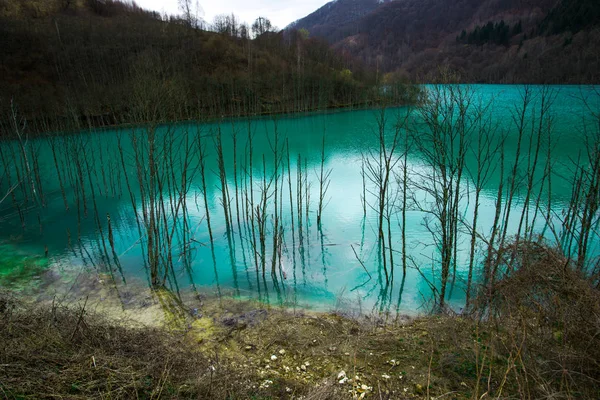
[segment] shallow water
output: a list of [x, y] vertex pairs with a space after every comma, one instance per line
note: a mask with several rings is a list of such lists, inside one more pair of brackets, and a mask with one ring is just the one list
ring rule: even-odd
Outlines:
[[[360, 110], [251, 120], [250, 130], [253, 134], [253, 194], [257, 205], [263, 173], [263, 154], [268, 177], [274, 169], [273, 152], [275, 126], [279, 135], [279, 146], [289, 143], [290, 167], [295, 229], [292, 231], [286, 147], [280, 170], [279, 191], [283, 185], [281, 209], [284, 242], [276, 282], [271, 275], [273, 197], [268, 202], [265, 278], [253, 259], [251, 230], [246, 222], [244, 188], [250, 184], [244, 171], [249, 169], [247, 152], [248, 120], [238, 120], [207, 124], [182, 124], [158, 127], [157, 142], [167, 135], [173, 147], [160, 156], [169, 157], [174, 183], [179, 181], [185, 157], [183, 149], [194, 140], [199, 128], [207, 148], [206, 171], [207, 198], [214, 240], [211, 247], [202, 195], [197, 147], [190, 156], [189, 190], [187, 194], [187, 240], [175, 235], [172, 253], [175, 269], [166, 281], [173, 290], [207, 292], [254, 298], [271, 303], [292, 304], [323, 310], [335, 308], [367, 311], [376, 310], [415, 313], [426, 310], [432, 293], [427, 281], [435, 283], [439, 280], [438, 255], [431, 235], [423, 222], [426, 214], [414, 207], [407, 208], [407, 253], [422, 272], [410, 267], [403, 278], [399, 252], [395, 259], [393, 283], [386, 285], [377, 239], [377, 214], [369, 206], [364, 216], [362, 199], [363, 183], [361, 172], [363, 156], [378, 149], [376, 110]], [[118, 288], [126, 288], [128, 279], [149, 279], [146, 265], [144, 237], [139, 228], [127, 185], [132, 188], [133, 200], [139, 213], [141, 201], [132, 129], [80, 133], [49, 139], [33, 139], [28, 143], [30, 167], [39, 171], [35, 194], [24, 199], [31, 183], [21, 176], [27, 167], [20, 160], [17, 143], [2, 143], [10, 184], [5, 175], [1, 182], [2, 194], [18, 181], [23, 183], [0, 204], [0, 243], [0, 284], [8, 287], [34, 280], [40, 270], [64, 268], [110, 274]], [[581, 98], [593, 94], [593, 88], [554, 87], [551, 158], [553, 163], [552, 207], [558, 216], [571, 196], [570, 165], [586, 149], [582, 134], [589, 126], [589, 111]], [[505, 157], [507, 165], [512, 164], [516, 151], [516, 130], [512, 119], [523, 89], [517, 86], [481, 85], [474, 88], [480, 101], [495, 100], [491, 111], [496, 127], [489, 135], [507, 134]], [[457, 310], [463, 305], [469, 250], [469, 234], [461, 229], [455, 278], [448, 299]], [[214, 138], [220, 128], [222, 135], [228, 188], [231, 199], [233, 231], [227, 236]], [[499, 173], [497, 168], [483, 189], [478, 227], [484, 236], [488, 235], [493, 222]], [[303, 208], [302, 242], [298, 230], [297, 190], [298, 156], [302, 159], [310, 189], [309, 213]], [[317, 227], [316, 212], [319, 195], [319, 178], [323, 134], [325, 138], [325, 171], [331, 171], [321, 228]], [[509, 234], [515, 232], [523, 202], [523, 187], [521, 183], [508, 226]], [[472, 182], [467, 175], [461, 213], [468, 220], [472, 209]], [[396, 251], [401, 250], [400, 213], [395, 212], [392, 219], [392, 244]], [[426, 169], [418, 152], [411, 150], [408, 156], [410, 174], [414, 176]], [[236, 205], [232, 134], [237, 133], [237, 178], [240, 226]], [[116, 258], [109, 247], [107, 214], [110, 215]], [[476, 150], [473, 146], [467, 154], [467, 169], [476, 165]], [[407, 109], [387, 110], [389, 121]], [[144, 138], [143, 128], [136, 128], [138, 142]], [[414, 197], [423, 201], [427, 197], [416, 189]], [[142, 159], [143, 173], [148, 173], [148, 164]], [[170, 207], [169, 196], [165, 193], [165, 204]], [[374, 197], [367, 194], [368, 201], [374, 204]], [[483, 255], [478, 252], [476, 261], [481, 262]], [[119, 147], [123, 148], [123, 160], [119, 154]], [[175, 227], [183, 230], [180, 220]], [[589, 253], [598, 254], [595, 246]], [[519, 169], [527, 168], [525, 160]], [[84, 174], [78, 178], [78, 167]]]

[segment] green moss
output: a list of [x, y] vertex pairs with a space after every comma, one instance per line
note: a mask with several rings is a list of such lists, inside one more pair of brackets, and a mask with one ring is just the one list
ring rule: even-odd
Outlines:
[[46, 271], [49, 265], [49, 260], [44, 257], [30, 256], [22, 254], [11, 246], [4, 244], [0, 246], [0, 286], [10, 287], [15, 289], [19, 289], [26, 285]]

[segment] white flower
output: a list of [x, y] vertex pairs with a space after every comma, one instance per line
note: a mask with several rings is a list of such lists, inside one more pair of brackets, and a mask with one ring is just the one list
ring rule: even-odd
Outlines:
[[277, 356], [275, 355], [271, 355], [271, 359], [272, 361], [276, 361], [277, 360]]
[[386, 380], [390, 379], [392, 377], [386, 374], [382, 374], [382, 378]]

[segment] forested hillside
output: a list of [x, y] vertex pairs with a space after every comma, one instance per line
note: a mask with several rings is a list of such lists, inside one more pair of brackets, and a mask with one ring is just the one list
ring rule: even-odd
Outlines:
[[[6, 117], [12, 106], [18, 108], [20, 115], [32, 117], [56, 117], [80, 123], [109, 124], [151, 119], [161, 120], [308, 110], [351, 105], [374, 101], [374, 76], [363, 69], [359, 63], [332, 50], [324, 40], [292, 32], [272, 32], [267, 24], [252, 28], [236, 21], [234, 16], [223, 16], [210, 32], [183, 18], [166, 17], [140, 9], [135, 4], [109, 0], [1, 0], [0, 10], [0, 109]], [[142, 104], [145, 111], [152, 109], [151, 115], [140, 116]]]
[[330, 14], [353, 15], [358, 3], [372, 5], [370, 0], [339, 0], [325, 6], [316, 12], [296, 22], [292, 27], [306, 29], [312, 34], [325, 38], [336, 48], [395, 78], [430, 80], [442, 64], [460, 72], [463, 80], [473, 82], [494, 82], [581, 83], [598, 81], [600, 63], [596, 50], [600, 44], [598, 25], [600, 18], [600, 2], [589, 0], [395, 0], [378, 4], [370, 11], [345, 23], [342, 16]]
[[542, 22], [541, 29], [544, 32], [553, 34], [565, 32], [577, 33], [579, 31], [600, 25], [600, 2], [593, 0], [562, 0], [554, 7]]

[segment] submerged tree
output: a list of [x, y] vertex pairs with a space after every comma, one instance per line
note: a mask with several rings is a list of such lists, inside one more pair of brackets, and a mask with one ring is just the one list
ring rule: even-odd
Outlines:
[[[560, 245], [569, 260], [576, 260], [576, 268], [581, 272], [590, 272], [600, 273], [600, 262], [590, 257], [590, 249], [600, 233], [600, 107], [596, 104], [600, 99], [600, 92], [596, 89], [592, 99], [583, 99], [591, 115], [589, 122], [584, 125], [582, 133], [585, 145], [585, 152], [572, 162], [572, 176], [569, 181], [572, 186], [571, 198], [559, 222], [560, 226], [552, 228], [559, 232]], [[600, 285], [600, 278], [597, 284]]]
[[444, 308], [449, 280], [451, 271], [456, 271], [460, 213], [460, 205], [465, 195], [463, 184], [466, 156], [470, 143], [471, 134], [476, 122], [481, 116], [474, 107], [475, 93], [472, 88], [451, 84], [442, 84], [428, 89], [426, 102], [416, 110], [423, 124], [423, 129], [416, 130], [413, 139], [415, 147], [424, 163], [424, 168], [414, 173], [413, 186], [426, 195], [423, 199], [415, 197], [412, 199], [418, 210], [425, 213], [424, 225], [431, 235], [436, 251], [432, 259], [433, 265], [439, 265], [441, 271], [438, 300], [440, 309]]
[[365, 160], [365, 173], [373, 188], [368, 190], [374, 200], [374, 204], [368, 204], [376, 213], [378, 221], [377, 229], [378, 241], [382, 257], [382, 261], [387, 285], [393, 278], [394, 262], [391, 229], [391, 216], [396, 204], [397, 191], [391, 187], [394, 182], [393, 177], [393, 170], [401, 160], [401, 156], [398, 151], [400, 144], [402, 131], [408, 119], [408, 113], [404, 119], [397, 115], [395, 123], [389, 124], [386, 108], [382, 108], [378, 113], [376, 118], [377, 124], [377, 138], [378, 146], [377, 151], [370, 150]]
[[332, 172], [332, 169], [325, 171], [324, 167], [326, 161], [325, 152], [325, 134], [323, 134], [321, 153], [320, 174], [318, 175], [319, 187], [319, 198], [317, 210], [317, 223], [320, 228], [323, 210], [327, 203], [324, 204], [324, 200], [327, 194], [328, 189], [330, 184], [330, 176]]

